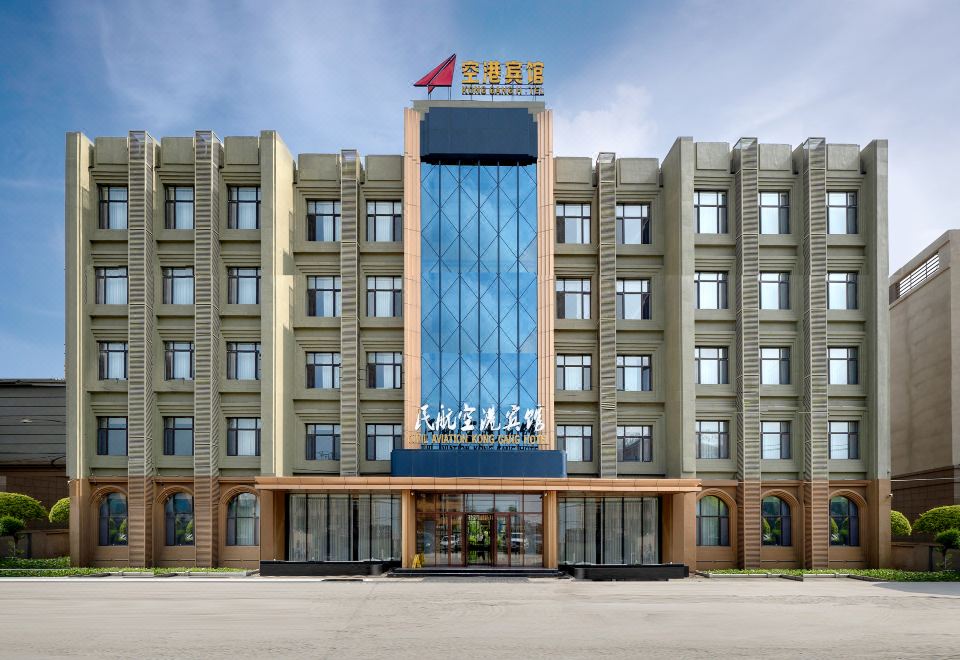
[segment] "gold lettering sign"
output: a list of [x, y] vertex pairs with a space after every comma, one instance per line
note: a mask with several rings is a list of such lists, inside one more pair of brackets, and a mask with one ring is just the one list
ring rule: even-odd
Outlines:
[[[466, 96], [543, 96], [544, 63], [540, 61], [529, 61], [525, 63], [519, 60], [497, 61], [483, 61], [467, 60], [461, 63], [461, 95]], [[524, 82], [524, 69], [526, 69], [526, 79]]]

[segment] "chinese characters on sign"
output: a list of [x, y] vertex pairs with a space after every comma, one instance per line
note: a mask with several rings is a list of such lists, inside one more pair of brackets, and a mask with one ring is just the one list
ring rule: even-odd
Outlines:
[[511, 405], [509, 411], [500, 416], [495, 405], [479, 411], [465, 402], [459, 410], [441, 404], [436, 416], [431, 416], [429, 403], [420, 407], [415, 427], [417, 444], [424, 448], [479, 448], [502, 449], [536, 449], [546, 442], [543, 430], [542, 406], [526, 410], [521, 418], [519, 405]]
[[543, 96], [543, 61], [525, 62], [513, 60], [504, 62], [496, 61], [479, 61], [467, 60], [461, 64], [461, 95], [466, 96]]

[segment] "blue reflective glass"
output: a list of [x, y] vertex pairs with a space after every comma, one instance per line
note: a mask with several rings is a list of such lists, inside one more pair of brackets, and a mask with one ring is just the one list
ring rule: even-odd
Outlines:
[[535, 165], [422, 164], [421, 168], [422, 370], [422, 402], [436, 412], [440, 405], [461, 407], [465, 403], [478, 408], [496, 405], [503, 416], [513, 404], [525, 409], [537, 406], [537, 214]]

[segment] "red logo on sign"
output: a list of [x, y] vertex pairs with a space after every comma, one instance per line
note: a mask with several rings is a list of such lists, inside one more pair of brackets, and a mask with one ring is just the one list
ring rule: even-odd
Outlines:
[[415, 87], [427, 87], [429, 93], [433, 91], [436, 87], [452, 87], [453, 72], [455, 67], [456, 55], [454, 53], [416, 82], [414, 84]]

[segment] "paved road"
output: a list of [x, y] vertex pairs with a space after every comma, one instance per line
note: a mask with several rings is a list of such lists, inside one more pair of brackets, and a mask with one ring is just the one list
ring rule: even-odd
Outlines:
[[724, 580], [691, 579], [666, 583], [595, 583], [566, 580], [387, 580], [344, 582], [259, 578], [206, 580], [172, 578], [152, 579], [0, 580], [0, 657], [55, 657], [354, 658], [464, 658], [667, 657], [671, 658], [766, 657], [960, 657], [960, 584], [892, 584], [829, 579], [801, 583], [778, 579]]

